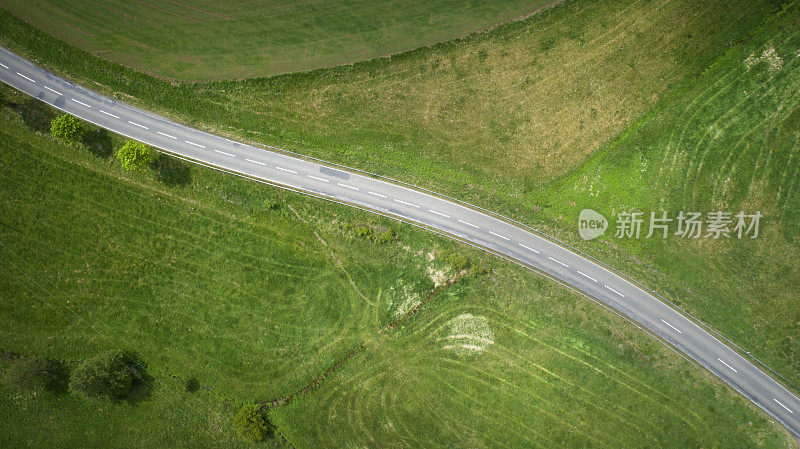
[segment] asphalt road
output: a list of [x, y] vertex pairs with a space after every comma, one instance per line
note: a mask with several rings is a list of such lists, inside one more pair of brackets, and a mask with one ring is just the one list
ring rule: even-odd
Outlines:
[[796, 436], [800, 436], [800, 399], [699, 325], [640, 287], [587, 258], [530, 230], [450, 200], [363, 174], [236, 142], [181, 125], [113, 100], [71, 83], [0, 47], [0, 80], [17, 89], [55, 107], [109, 130], [143, 142], [189, 160], [255, 179], [341, 202], [423, 226], [490, 251], [541, 273], [609, 307], [658, 337], [710, 371], [768, 413]]

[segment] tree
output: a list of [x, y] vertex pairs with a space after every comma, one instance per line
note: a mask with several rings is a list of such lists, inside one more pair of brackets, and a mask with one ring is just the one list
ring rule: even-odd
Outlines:
[[117, 152], [117, 157], [120, 161], [125, 169], [129, 171], [143, 171], [149, 167], [155, 160], [156, 155], [153, 149], [143, 143], [133, 140], [127, 140], [121, 148]]
[[79, 142], [85, 131], [80, 120], [72, 115], [65, 114], [55, 118], [51, 121], [51, 125], [50, 129], [53, 136], [61, 140], [68, 142]]
[[244, 404], [234, 417], [233, 422], [233, 426], [238, 433], [247, 439], [254, 442], [262, 441], [272, 435], [272, 428], [269, 422], [265, 416], [261, 407], [255, 404]]
[[10, 384], [22, 390], [27, 390], [37, 392], [48, 391], [58, 393], [64, 392], [66, 389], [69, 375], [68, 370], [65, 364], [57, 360], [29, 358], [15, 360], [11, 366], [8, 373]]
[[135, 385], [142, 382], [144, 378], [144, 366], [136, 355], [129, 354], [120, 350], [101, 354], [81, 362], [71, 375], [69, 383], [70, 391], [83, 397], [113, 401], [118, 401], [127, 398]]

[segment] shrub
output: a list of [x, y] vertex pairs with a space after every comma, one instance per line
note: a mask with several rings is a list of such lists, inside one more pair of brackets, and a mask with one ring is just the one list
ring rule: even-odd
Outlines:
[[272, 435], [272, 428], [261, 407], [255, 404], [244, 404], [234, 417], [233, 422], [233, 426], [236, 431], [245, 438], [251, 441], [256, 442], [262, 441]]
[[367, 226], [363, 226], [359, 227], [356, 227], [353, 232], [355, 236], [360, 237], [364, 237], [369, 238], [372, 236], [373, 232], [372, 228], [371, 228]]
[[377, 243], [381, 244], [391, 242], [397, 240], [397, 236], [392, 228], [387, 228], [385, 231], [375, 236], [373, 240]]
[[200, 384], [197, 378], [195, 377], [191, 377], [193, 378], [188, 379], [185, 384], [185, 390], [190, 393], [194, 393], [198, 391], [200, 388]]
[[68, 142], [79, 142], [84, 133], [84, 129], [80, 120], [72, 115], [64, 114], [53, 119], [51, 123], [51, 134], [58, 139]]
[[266, 199], [264, 203], [264, 208], [267, 210], [278, 210], [280, 207], [280, 203], [273, 199]]
[[57, 360], [30, 358], [28, 359], [19, 359], [14, 361], [8, 373], [9, 383], [22, 390], [26, 390], [38, 392], [48, 391], [58, 393], [66, 391], [69, 376], [67, 366], [62, 362]]
[[469, 270], [469, 273], [473, 275], [483, 275], [488, 274], [490, 270], [486, 267], [482, 265], [472, 265]]
[[143, 171], [149, 167], [155, 160], [156, 156], [153, 149], [143, 143], [133, 140], [127, 140], [123, 146], [117, 152], [117, 157], [120, 161], [124, 169], [128, 171]]
[[441, 259], [445, 262], [452, 266], [456, 271], [460, 271], [465, 269], [469, 267], [471, 263], [470, 259], [465, 255], [453, 252], [443, 252], [441, 255]]
[[144, 367], [137, 356], [129, 354], [121, 350], [117, 350], [98, 355], [80, 363], [70, 376], [69, 387], [70, 391], [76, 394], [87, 398], [117, 401], [128, 398], [135, 386], [143, 382], [144, 378]]

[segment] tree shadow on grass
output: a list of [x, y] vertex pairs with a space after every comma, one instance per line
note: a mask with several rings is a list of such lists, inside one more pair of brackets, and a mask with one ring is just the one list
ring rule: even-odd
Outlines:
[[170, 186], [185, 186], [191, 182], [191, 172], [189, 164], [181, 160], [160, 152], [152, 166], [155, 170], [160, 181]]
[[50, 124], [52, 120], [56, 115], [49, 106], [34, 98], [27, 98], [20, 102], [11, 102], [10, 105], [15, 111], [19, 113], [24, 124], [33, 131], [43, 133], [49, 132], [50, 128]]
[[101, 128], [99, 129], [85, 133], [82, 139], [82, 143], [86, 146], [89, 151], [95, 155], [102, 158], [106, 158], [110, 157], [113, 151], [113, 142], [110, 135], [107, 130]]
[[150, 373], [147, 368], [147, 364], [143, 360], [139, 354], [134, 351], [128, 351], [124, 353], [127, 359], [125, 362], [129, 371], [132, 375], [132, 379], [130, 387], [126, 394], [118, 399], [126, 402], [130, 404], [135, 404], [150, 397], [153, 387], [155, 379]]

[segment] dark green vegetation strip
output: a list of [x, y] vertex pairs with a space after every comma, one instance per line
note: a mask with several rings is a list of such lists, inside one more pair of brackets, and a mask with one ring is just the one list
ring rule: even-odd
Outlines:
[[[0, 347], [33, 356], [79, 361], [116, 346], [135, 348], [146, 362], [154, 384], [150, 397], [131, 403], [92, 403], [73, 396], [38, 395], [14, 389], [0, 376], [1, 446], [110, 447], [240, 447], [229, 423], [240, 402], [262, 401], [292, 392], [326, 372], [327, 378], [269, 414], [278, 431], [297, 447], [387, 446], [468, 447], [497, 445], [555, 447], [791, 447], [791, 441], [754, 406], [615, 315], [515, 265], [497, 263], [490, 275], [469, 275], [443, 290], [411, 315], [433, 286], [454, 275], [452, 264], [470, 264], [452, 254], [463, 253], [477, 266], [492, 258], [408, 226], [397, 225], [399, 240], [379, 244], [358, 230], [368, 227], [379, 233], [388, 223], [361, 212], [286, 193], [199, 167], [175, 165], [157, 172], [127, 174], [107, 152], [60, 144], [29, 129], [42, 129], [53, 113], [26, 97], [3, 87], [0, 138], [0, 223], [0, 318]], [[193, 394], [183, 390], [187, 378], [196, 375], [202, 388]], [[363, 349], [336, 365], [356, 344]], [[96, 142], [92, 136], [84, 142], [96, 150]], [[2, 373], [14, 361], [2, 359]]]
[[407, 50], [436, 42], [449, 40], [532, 12], [548, 0], [494, 0], [488, 1], [436, 0], [418, 1], [396, 0], [312, 0], [290, 2], [274, 0], [209, 0], [165, 1], [91, 0], [2, 0], [0, 7], [57, 37], [103, 58], [128, 65], [159, 76], [190, 81], [228, 79], [270, 75], [348, 63]]

